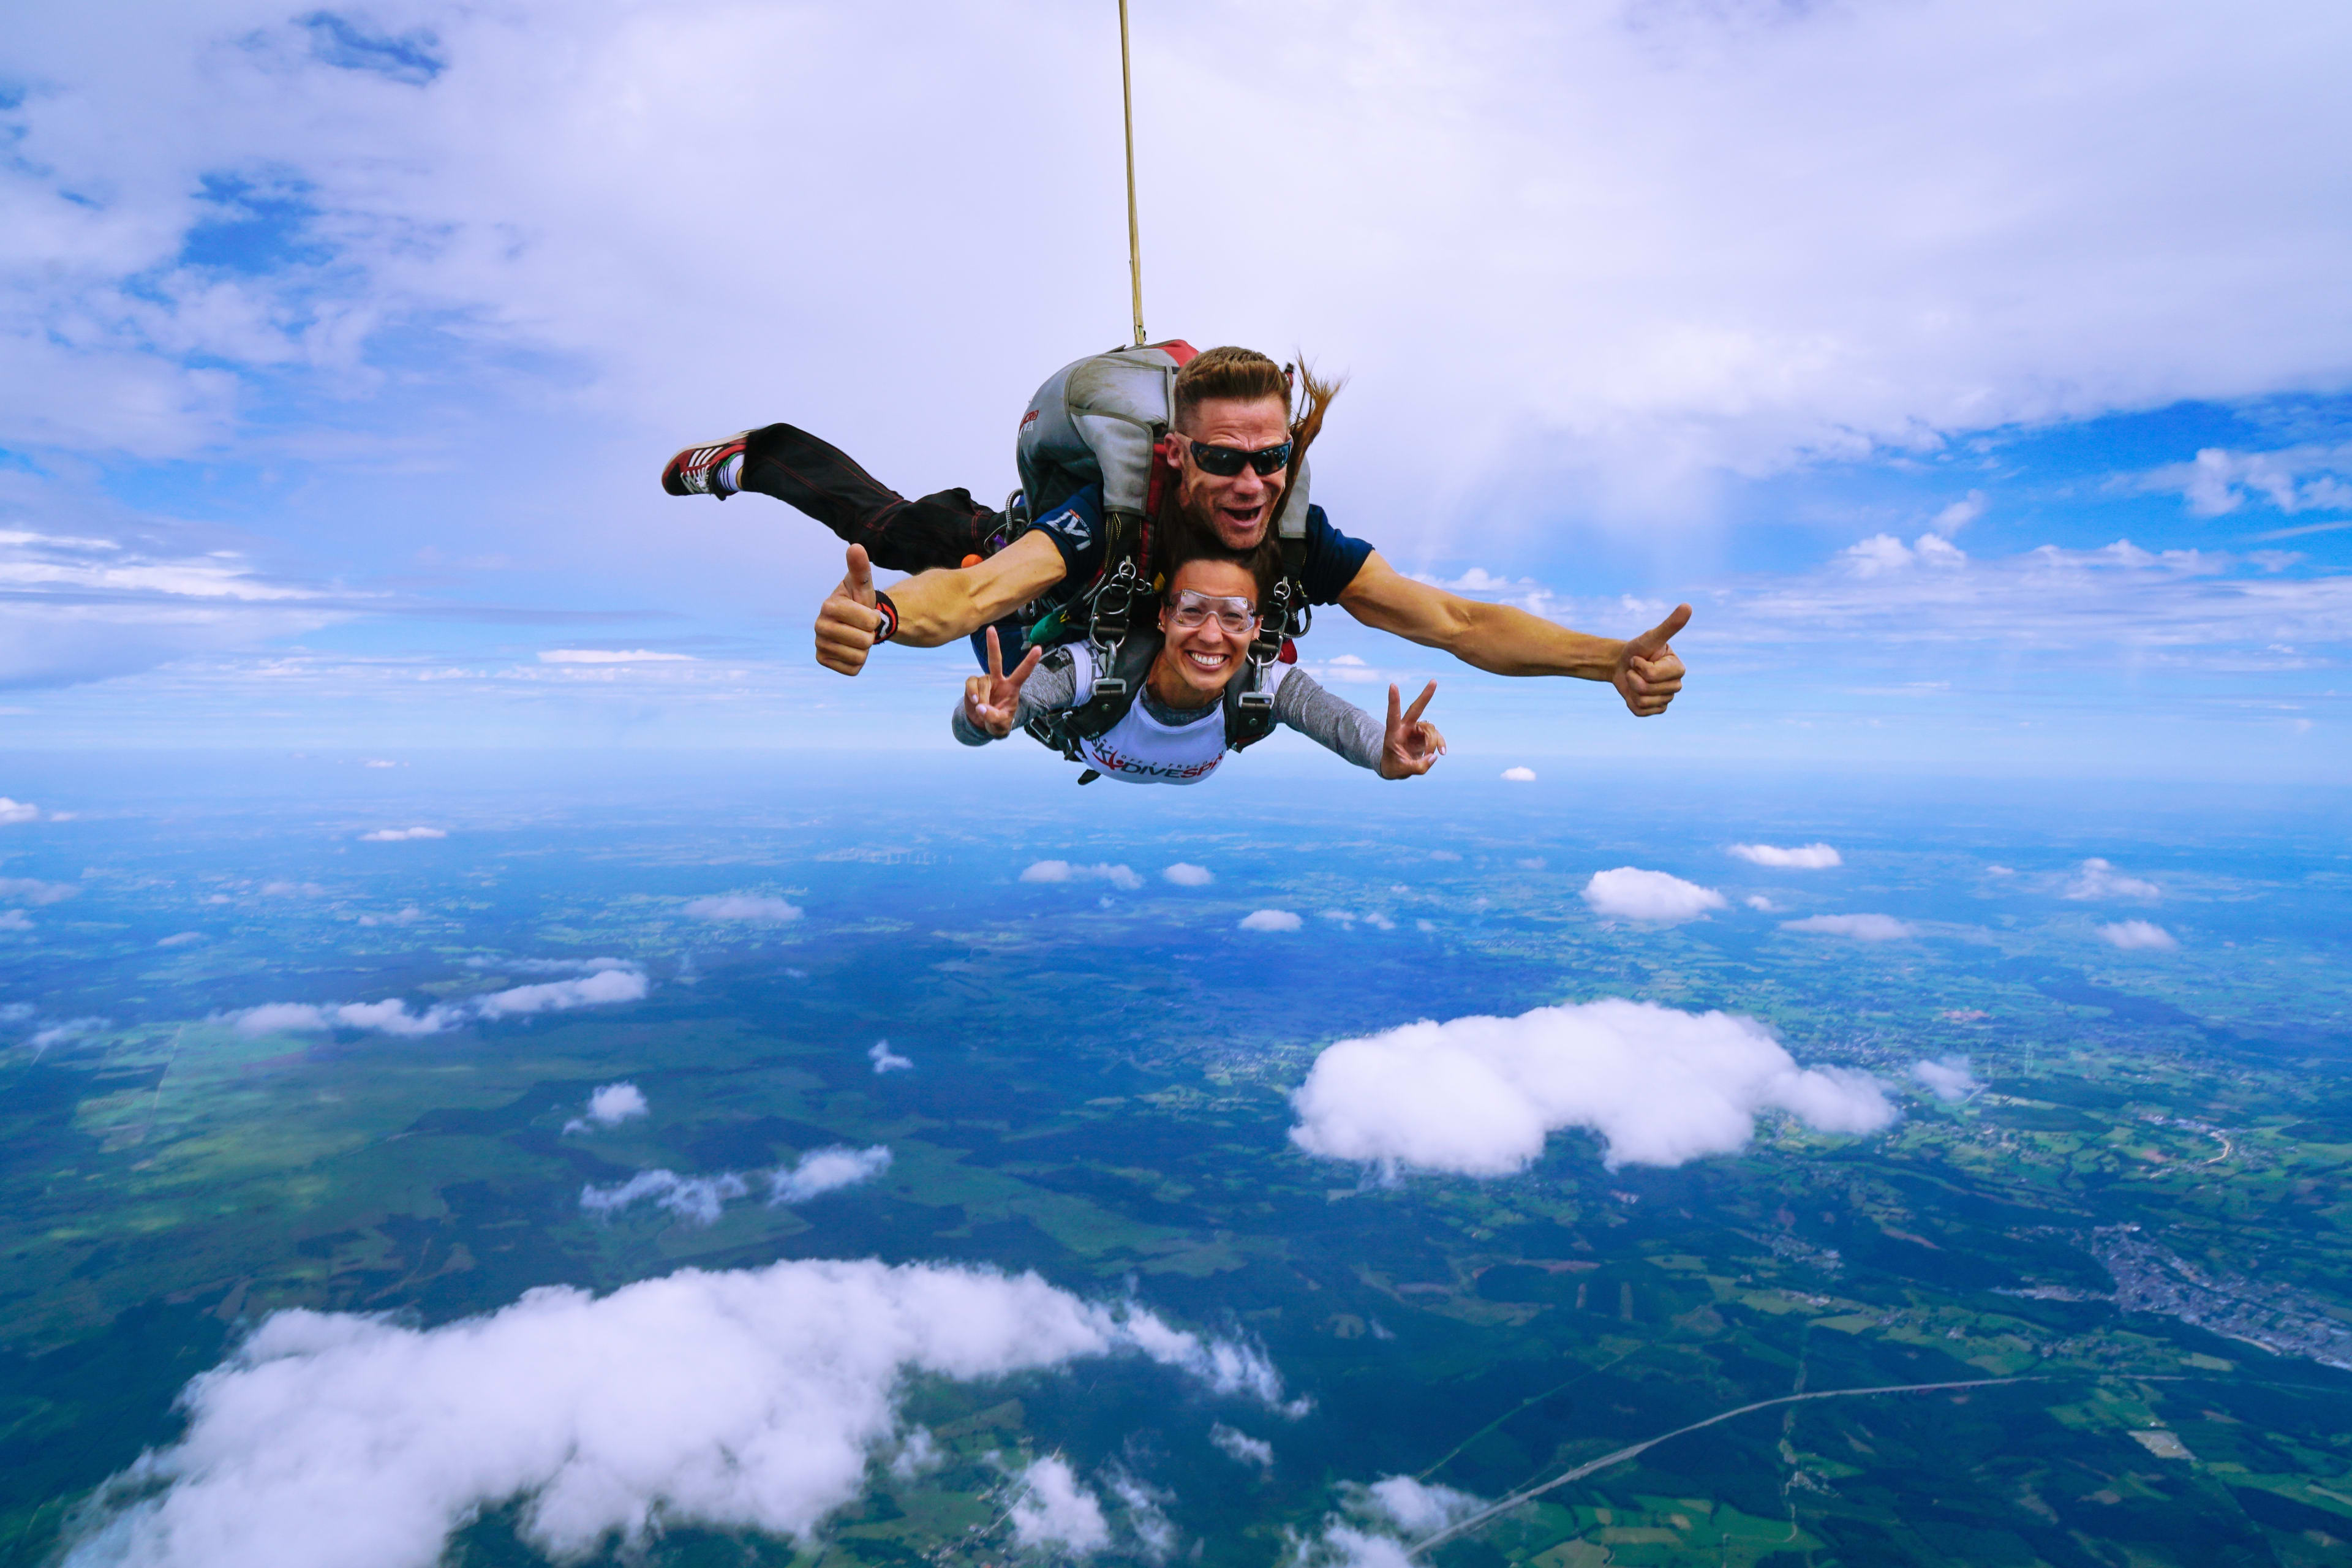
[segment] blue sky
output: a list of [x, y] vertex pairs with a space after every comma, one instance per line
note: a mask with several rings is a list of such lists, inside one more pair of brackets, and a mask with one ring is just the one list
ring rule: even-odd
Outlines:
[[[2067, 4], [1202, 5], [1170, 9], [1135, 5], [1148, 314], [1155, 332], [1307, 352], [1353, 377], [1319, 453], [1317, 497], [1401, 567], [1614, 634], [1691, 599], [1690, 692], [1666, 721], [1637, 725], [1591, 688], [1492, 679], [1325, 616], [1309, 656], [1343, 684], [1436, 676], [1459, 766], [1559, 755], [2056, 773], [2339, 777], [2351, 758], [2342, 666], [2352, 622], [2352, 114], [2335, 73], [2352, 39], [2342, 6]], [[0, 46], [0, 744], [350, 750], [481, 746], [940, 748], [961, 655], [893, 650], [855, 684], [813, 666], [806, 626], [840, 560], [822, 530], [765, 500], [672, 501], [655, 477], [675, 446], [782, 417], [833, 437], [903, 489], [1010, 488], [1012, 426], [1036, 380], [1126, 328], [1114, 12], [1107, 1], [1025, 6], [410, 3], [320, 10], [215, 0], [172, 6], [43, 7]]]

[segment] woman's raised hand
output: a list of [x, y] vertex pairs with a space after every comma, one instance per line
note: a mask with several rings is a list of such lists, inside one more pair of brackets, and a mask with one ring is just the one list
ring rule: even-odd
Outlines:
[[988, 673], [967, 678], [963, 706], [965, 717], [972, 725], [999, 739], [1009, 735], [1016, 720], [1020, 689], [1041, 660], [1044, 649], [1033, 647], [1011, 675], [1003, 672], [998, 632], [992, 626], [987, 629]]
[[1390, 687], [1385, 740], [1378, 772], [1382, 778], [1398, 779], [1424, 774], [1446, 750], [1444, 737], [1435, 725], [1421, 718], [1437, 688], [1432, 680], [1408, 710], [1401, 710], [1401, 690], [1393, 684]]

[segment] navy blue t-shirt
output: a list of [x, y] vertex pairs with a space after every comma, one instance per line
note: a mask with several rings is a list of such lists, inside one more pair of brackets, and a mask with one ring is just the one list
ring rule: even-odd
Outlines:
[[[1051, 536], [1065, 561], [1066, 577], [1045, 596], [1050, 602], [1090, 586], [1103, 565], [1106, 534], [1102, 522], [1100, 488], [1091, 487], [1079, 492], [1030, 526]], [[1321, 507], [1309, 504], [1305, 554], [1299, 576], [1309, 605], [1334, 605], [1360, 570], [1373, 548], [1369, 542], [1349, 537], [1332, 526]]]
[[[1067, 605], [1092, 585], [1103, 566], [1107, 540], [1103, 525], [1100, 486], [1085, 488], [1031, 524], [1031, 531], [1045, 532], [1061, 554], [1066, 570], [1064, 578], [1040, 596], [1039, 604], [1051, 610]], [[1337, 531], [1319, 506], [1310, 504], [1300, 578], [1309, 605], [1334, 605], [1355, 577], [1374, 546]], [[1031, 622], [1018, 614], [997, 624], [1003, 664], [1009, 669], [1025, 652]], [[976, 660], [986, 668], [985, 628], [972, 633], [970, 640]]]

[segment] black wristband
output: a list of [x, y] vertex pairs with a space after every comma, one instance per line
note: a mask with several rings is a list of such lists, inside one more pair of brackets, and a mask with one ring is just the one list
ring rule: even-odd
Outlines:
[[883, 625], [874, 639], [877, 644], [892, 640], [898, 628], [898, 613], [893, 602], [887, 594], [877, 590], [875, 606], [883, 617]]

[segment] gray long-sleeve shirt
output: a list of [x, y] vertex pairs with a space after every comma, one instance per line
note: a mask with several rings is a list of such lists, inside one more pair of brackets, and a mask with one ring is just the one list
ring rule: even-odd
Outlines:
[[[1370, 713], [1323, 688], [1301, 668], [1290, 667], [1275, 691], [1274, 718], [1358, 766], [1377, 770], [1382, 752], [1386, 727]], [[1050, 658], [1041, 664], [1021, 689], [1015, 729], [1041, 712], [1067, 708], [1076, 703], [1076, 674], [1069, 660]], [[1160, 702], [1146, 688], [1137, 698], [1152, 718], [1168, 726], [1188, 726], [1193, 723], [1223, 723], [1223, 705], [1217, 702], [1195, 710], [1172, 709]], [[959, 701], [952, 719], [953, 733], [961, 743], [977, 747], [998, 738], [970, 723]]]

